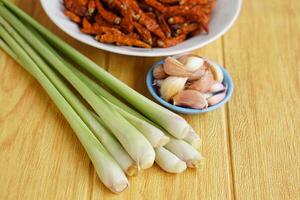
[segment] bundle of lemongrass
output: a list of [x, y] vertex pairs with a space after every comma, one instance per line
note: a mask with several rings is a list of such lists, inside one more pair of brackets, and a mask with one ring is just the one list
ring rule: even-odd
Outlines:
[[[187, 167], [196, 168], [200, 163], [203, 156], [196, 150], [200, 145], [201, 141], [199, 137], [183, 118], [156, 104], [133, 90], [101, 68], [60, 39], [37, 22], [13, 4], [6, 0], [0, 0], [0, 47], [12, 57], [30, 73], [34, 76], [46, 91], [63, 114], [75, 132], [88, 154], [103, 184], [115, 193], [123, 191], [129, 184], [125, 174], [129, 176], [136, 175], [140, 169], [146, 169], [152, 166], [154, 161], [164, 170], [171, 173], [182, 173]], [[111, 90], [123, 98], [131, 107], [121, 101], [106, 90], [100, 85], [76, 68], [70, 63], [75, 63]], [[82, 98], [79, 98], [65, 82], [69, 82]], [[89, 109], [83, 101], [90, 105]]]

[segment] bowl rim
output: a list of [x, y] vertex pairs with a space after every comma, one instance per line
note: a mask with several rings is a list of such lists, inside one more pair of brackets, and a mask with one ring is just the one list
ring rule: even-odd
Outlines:
[[147, 74], [146, 81], [147, 88], [150, 93], [154, 98], [157, 101], [165, 107], [166, 107], [178, 113], [185, 114], [199, 114], [209, 112], [221, 107], [226, 103], [227, 103], [232, 96], [234, 88], [233, 80], [228, 72], [224, 67], [217, 63], [215, 63], [206, 58], [202, 58], [210, 63], [212, 63], [218, 65], [221, 69], [224, 75], [224, 77], [223, 84], [226, 79], [227, 87], [228, 87], [225, 98], [220, 102], [219, 103], [209, 107], [205, 109], [198, 109], [188, 108], [177, 106], [174, 105], [164, 100], [157, 94], [156, 90], [153, 85], [153, 69], [159, 65], [164, 63], [164, 59], [159, 61], [158, 61], [152, 65]]
[[[47, 9], [46, 2], [46, 1], [50, 1], [48, 0], [40, 0], [42, 7], [44, 11], [54, 24], [58, 27], [64, 32], [74, 39], [90, 46], [106, 51], [119, 54], [132, 56], [143, 57], [151, 57], [166, 56], [180, 54], [191, 51], [203, 47], [216, 40], [224, 34], [231, 28], [238, 17], [240, 13], [242, 2], [242, 0], [236, 0], [237, 2], [237, 8], [234, 14], [234, 15], [228, 23], [226, 27], [222, 29], [222, 30], [212, 37], [200, 43], [195, 43], [195, 44], [185, 48], [179, 49], [170, 50], [163, 52], [156, 52], [154, 48], [147, 50], [143, 49], [143, 51], [132, 51], [132, 48], [132, 47], [121, 46], [118, 48], [113, 47], [108, 44], [102, 43], [97, 43], [85, 40], [84, 38], [78, 37], [76, 35], [72, 30], [65, 27], [61, 24], [56, 21], [54, 16], [51, 13], [50, 9]], [[127, 48], [131, 48], [129, 51]], [[169, 48], [164, 48], [167, 49]]]

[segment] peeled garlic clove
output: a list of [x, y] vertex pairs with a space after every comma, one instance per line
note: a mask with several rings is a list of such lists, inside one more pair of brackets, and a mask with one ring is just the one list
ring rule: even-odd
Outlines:
[[164, 100], [168, 101], [179, 92], [184, 89], [187, 78], [185, 77], [177, 77], [172, 76], [168, 77], [164, 80], [163, 81], [161, 85], [160, 92], [161, 96]]
[[184, 106], [196, 109], [203, 109], [208, 107], [208, 103], [206, 99], [199, 91], [193, 90], [181, 90], [173, 99], [173, 104], [175, 105]]
[[203, 93], [205, 93], [210, 92], [211, 88], [211, 86], [214, 80], [213, 79], [213, 75], [208, 72], [209, 73], [205, 73], [205, 75], [203, 75], [200, 79], [196, 81], [190, 86], [189, 85], [189, 89], [197, 90]]
[[156, 79], [163, 79], [167, 77], [167, 74], [166, 74], [162, 65], [160, 65], [158, 66], [153, 69], [153, 77]]
[[172, 57], [167, 57], [164, 62], [163, 66], [165, 73], [172, 76], [187, 77], [191, 75], [191, 73], [186, 70], [184, 65], [174, 58]]
[[210, 87], [209, 92], [213, 93], [220, 92], [225, 90], [225, 86], [221, 83], [217, 81], [213, 81]]
[[214, 95], [211, 97], [207, 99], [209, 107], [210, 106], [217, 104], [223, 100], [226, 96], [226, 89], [224, 92]]
[[223, 82], [224, 77], [223, 73], [221, 69], [218, 65], [214, 64], [210, 64], [208, 65], [212, 73], [213, 73], [214, 79], [221, 83]]

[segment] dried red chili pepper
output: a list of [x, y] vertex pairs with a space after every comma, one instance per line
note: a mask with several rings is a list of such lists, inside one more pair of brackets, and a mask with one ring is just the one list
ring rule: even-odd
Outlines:
[[165, 20], [165, 18], [157, 12], [156, 14], [158, 21], [159, 24], [161, 29], [165, 34], [167, 38], [170, 38], [171, 36], [171, 30], [169, 26]]
[[82, 26], [84, 29], [88, 29], [92, 28], [92, 24], [85, 18], [83, 18], [82, 22]]
[[152, 45], [152, 37], [150, 32], [144, 27], [138, 23], [136, 22], [133, 23], [135, 28], [139, 34], [142, 39], [142, 40], [151, 45]]
[[68, 17], [69, 17], [69, 19], [78, 24], [82, 23], [81, 22], [81, 18], [74, 13], [70, 11], [68, 11], [68, 10], [63, 13]]
[[161, 3], [172, 4], [178, 3], [180, 1], [178, 0], [159, 0]]
[[174, 17], [170, 17], [168, 20], [168, 23], [172, 25], [175, 24], [181, 24], [185, 23], [185, 18], [181, 16], [172, 16]]
[[166, 11], [167, 9], [168, 8], [156, 0], [145, 0], [145, 3], [150, 6], [154, 8], [158, 11], [162, 13]]
[[126, 35], [120, 34], [106, 34], [102, 35], [97, 35], [96, 38], [99, 41], [105, 43], [117, 43], [120, 45], [133, 46], [145, 48], [151, 48], [151, 46], [141, 41], [134, 38], [128, 37]]
[[78, 1], [70, 0], [64, 0], [64, 4], [67, 10], [68, 10], [81, 17], [85, 16], [87, 9], [87, 7], [78, 3]]
[[208, 31], [208, 26], [210, 19], [211, 13], [215, 6], [216, 0], [128, 0], [63, 0], [66, 11], [66, 15], [73, 21], [79, 24], [82, 28], [82, 32], [92, 35], [97, 35], [97, 38], [103, 42], [113, 43], [117, 45], [123, 45], [143, 47], [167, 47], [175, 45], [185, 40], [188, 37]]
[[158, 44], [159, 47], [161, 47], [165, 48], [173, 46], [182, 42], [186, 39], [186, 35], [184, 34], [182, 35], [180, 35], [176, 37], [170, 38], [168, 38], [164, 40], [158, 40], [157, 44]]
[[201, 5], [199, 4], [205, 5], [203, 4], [207, 4], [210, 2], [207, 0], [180, 0], [179, 4], [183, 5], [181, 4], [187, 4], [194, 5], [198, 4]]
[[119, 24], [121, 21], [120, 17], [119, 17], [112, 12], [109, 11], [104, 8], [102, 4], [99, 0], [96, 0], [95, 2], [99, 13], [104, 19], [110, 23], [112, 23]]
[[199, 28], [199, 24], [197, 23], [187, 23], [185, 24], [184, 24], [178, 29], [176, 33], [179, 34], [188, 34], [192, 32], [197, 30]]
[[96, 8], [95, 0], [89, 0], [88, 5], [88, 13], [91, 17], [94, 12], [95, 12]]

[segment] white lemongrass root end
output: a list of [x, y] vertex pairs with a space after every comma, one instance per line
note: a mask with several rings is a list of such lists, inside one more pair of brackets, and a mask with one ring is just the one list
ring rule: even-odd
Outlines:
[[165, 171], [171, 173], [180, 173], [186, 170], [187, 166], [185, 162], [181, 160], [176, 156], [168, 150], [163, 147], [158, 147], [160, 148], [155, 148], [156, 156], [155, 160], [156, 162], [159, 166], [161, 168]]
[[190, 126], [185, 119], [178, 115], [174, 113], [171, 112], [164, 116], [161, 116], [160, 119], [161, 122], [164, 126], [165, 130], [173, 136], [178, 139], [182, 139], [186, 137], [190, 129]]
[[126, 189], [128, 187], [129, 183], [127, 178], [123, 171], [113, 158], [111, 158], [109, 154], [99, 142], [100, 146], [100, 147], [93, 148], [89, 148], [88, 144], [82, 144], [86, 147], [88, 147], [88, 151], [87, 149], [88, 154], [91, 159], [97, 173], [99, 177], [103, 184], [113, 192], [115, 193], [119, 193]]
[[185, 141], [190, 144], [195, 148], [198, 150], [199, 150], [200, 146], [201, 148], [202, 142], [201, 137], [191, 128], [189, 132], [185, 138], [184, 137], [184, 141]]
[[163, 136], [157, 144], [156, 147], [161, 147], [168, 143], [170, 140], [170, 138], [166, 136]]
[[123, 182], [115, 183], [109, 188], [112, 192], [113, 192], [117, 194], [123, 192], [128, 186], [129, 185], [128, 182], [122, 181]]
[[187, 166], [190, 168], [202, 168], [200, 167], [204, 166], [205, 162], [205, 158], [203, 157], [199, 160], [194, 160], [186, 161]]
[[166, 148], [174, 154], [180, 159], [187, 163], [188, 167], [194, 168], [198, 165], [198, 161], [200, 162], [203, 158], [201, 154], [192, 146], [183, 140], [179, 140], [174, 138], [170, 138], [170, 142], [165, 145]]
[[127, 172], [125, 172], [127, 176], [134, 176], [138, 175], [138, 173], [139, 169], [138, 169], [137, 165], [132, 165], [125, 171]]
[[153, 165], [155, 158], [155, 152], [152, 148], [152, 151], [145, 152], [141, 157], [141, 161], [140, 159], [138, 165], [141, 169], [147, 169], [153, 166]]

